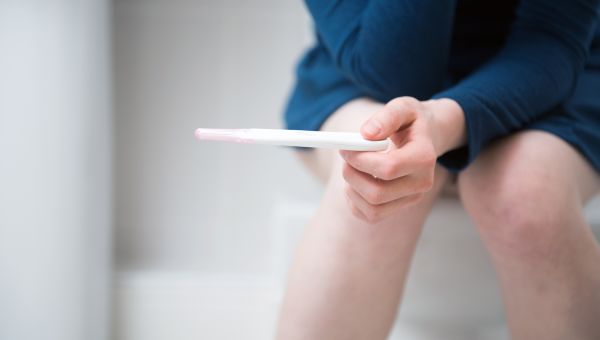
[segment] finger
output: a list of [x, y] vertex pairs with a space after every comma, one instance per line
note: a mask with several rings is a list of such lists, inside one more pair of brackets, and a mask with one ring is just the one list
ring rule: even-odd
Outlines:
[[431, 166], [435, 163], [436, 158], [433, 150], [426, 150], [417, 143], [411, 142], [406, 144], [402, 148], [384, 152], [364, 152], [341, 150], [340, 154], [343, 159], [353, 167], [358, 170], [384, 180], [392, 180]]
[[388, 137], [403, 127], [413, 122], [417, 116], [418, 107], [421, 103], [417, 100], [410, 97], [400, 97], [388, 102], [383, 108], [368, 119], [361, 127], [361, 132], [364, 138], [371, 140], [382, 140]]
[[346, 191], [344, 196], [352, 215], [361, 220], [366, 221], [368, 221], [366, 217], [356, 205], [352, 200], [349, 195]]
[[353, 168], [349, 165], [344, 163], [342, 173], [344, 179], [363, 199], [371, 204], [383, 204], [408, 196], [419, 193], [424, 193], [430, 190], [433, 184], [433, 173], [424, 173], [420, 176], [411, 175], [403, 177], [390, 181], [386, 181], [372, 177]]
[[347, 185], [345, 193], [350, 203], [352, 208], [359, 211], [353, 211], [353, 214], [360, 219], [373, 223], [381, 222], [404, 208], [411, 206], [419, 202], [422, 198], [424, 194], [418, 194], [412, 195], [387, 203], [376, 205], [371, 204], [366, 201], [354, 190]]
[[390, 181], [386, 181], [372, 177], [371, 175], [358, 171], [348, 164], [344, 162], [342, 173], [344, 179], [363, 199], [372, 204], [381, 204], [393, 201], [417, 192], [421, 184], [410, 176], [403, 177]]

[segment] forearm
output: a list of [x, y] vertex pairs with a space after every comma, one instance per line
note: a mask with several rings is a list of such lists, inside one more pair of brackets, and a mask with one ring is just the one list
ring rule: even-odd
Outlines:
[[559, 0], [550, 2], [539, 0], [523, 0], [519, 8], [518, 15], [510, 36], [502, 50], [484, 65], [454, 86], [437, 94], [432, 98], [450, 98], [460, 105], [463, 110], [467, 139], [466, 147], [447, 154], [439, 162], [452, 171], [458, 171], [469, 165], [477, 156], [481, 150], [493, 140], [519, 130], [540, 118], [567, 98], [576, 86], [579, 75], [583, 69], [597, 20], [597, 9], [600, 4], [600, 0]]

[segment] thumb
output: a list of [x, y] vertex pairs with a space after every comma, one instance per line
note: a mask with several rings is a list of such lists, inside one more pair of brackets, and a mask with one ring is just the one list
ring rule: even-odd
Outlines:
[[364, 138], [370, 140], [382, 140], [387, 138], [402, 128], [412, 123], [416, 118], [418, 109], [417, 106], [419, 102], [412, 98], [405, 97], [401, 98], [397, 98], [387, 103], [383, 108], [368, 119], [361, 127], [361, 133]]

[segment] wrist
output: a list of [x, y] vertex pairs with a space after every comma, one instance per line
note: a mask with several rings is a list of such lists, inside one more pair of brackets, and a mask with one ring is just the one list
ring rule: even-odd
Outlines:
[[464, 112], [457, 102], [448, 98], [443, 98], [426, 101], [425, 104], [430, 111], [432, 120], [432, 130], [434, 142], [434, 147], [438, 156], [440, 156], [449, 151], [460, 147], [467, 143], [466, 133], [466, 129]]

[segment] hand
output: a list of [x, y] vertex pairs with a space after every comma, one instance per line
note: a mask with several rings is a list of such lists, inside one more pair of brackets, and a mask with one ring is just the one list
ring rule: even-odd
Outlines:
[[339, 151], [345, 162], [343, 169], [343, 176], [347, 184], [345, 193], [353, 213], [356, 217], [371, 223], [379, 222], [403, 207], [417, 203], [432, 188], [434, 181], [434, 173], [437, 157], [451, 149], [459, 146], [465, 142], [464, 113], [457, 103], [448, 99], [433, 100], [424, 102], [408, 97], [401, 97], [391, 101], [364, 123], [361, 129], [363, 137], [370, 140], [382, 140], [388, 137], [392, 142], [386, 151], [376, 152]]

